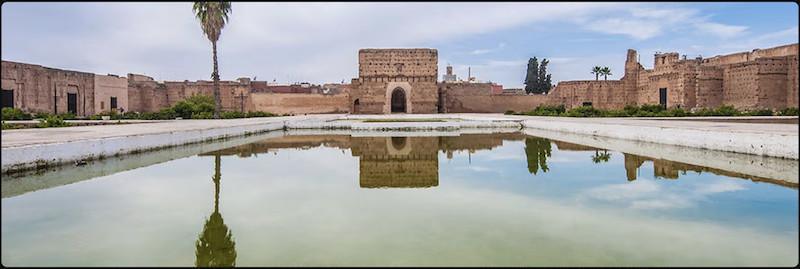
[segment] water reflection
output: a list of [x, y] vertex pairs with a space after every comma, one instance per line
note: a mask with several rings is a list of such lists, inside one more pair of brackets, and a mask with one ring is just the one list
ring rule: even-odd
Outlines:
[[232, 233], [224, 222], [222, 216], [219, 212], [219, 198], [221, 174], [220, 170], [221, 158], [219, 154], [214, 155], [215, 162], [214, 175], [212, 178], [215, 186], [214, 207], [214, 211], [206, 221], [202, 231], [196, 243], [196, 256], [195, 265], [198, 267], [230, 267], [235, 266], [236, 258], [235, 242], [233, 240]]
[[551, 157], [551, 144], [550, 140], [543, 138], [533, 137], [529, 137], [525, 139], [525, 152], [527, 157], [528, 171], [532, 174], [536, 175], [539, 169], [546, 173], [549, 169], [547, 165], [547, 157]]
[[[553, 154], [553, 144], [560, 151], [579, 151], [594, 152], [589, 156], [593, 164], [608, 163], [613, 155], [606, 149], [514, 133], [501, 133], [499, 134], [464, 134], [457, 136], [425, 137], [353, 137], [349, 135], [294, 135], [272, 138], [254, 143], [211, 152], [202, 155], [235, 155], [241, 157], [257, 156], [260, 152], [277, 154], [280, 149], [309, 149], [319, 147], [331, 147], [351, 150], [351, 155], [359, 158], [359, 187], [364, 188], [420, 188], [435, 187], [439, 185], [439, 165], [438, 152], [444, 153], [447, 159], [452, 159], [454, 153], [465, 151], [470, 154], [480, 151], [491, 150], [502, 145], [504, 141], [524, 141], [524, 152], [529, 173], [533, 175], [549, 172], [548, 160]], [[676, 179], [688, 171], [709, 172], [714, 174], [776, 184], [797, 189], [798, 183], [750, 175], [730, 171], [626, 153], [623, 152], [627, 181], [636, 180], [639, 167], [646, 161], [653, 162], [655, 178]]]

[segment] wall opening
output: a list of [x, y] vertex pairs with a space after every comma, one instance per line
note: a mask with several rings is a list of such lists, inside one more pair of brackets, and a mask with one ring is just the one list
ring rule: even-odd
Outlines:
[[113, 109], [117, 109], [117, 97], [110, 97], [110, 109], [115, 110]]
[[395, 88], [392, 93], [391, 96], [391, 112], [394, 113], [406, 113], [406, 99], [405, 92], [400, 88]]
[[592, 102], [583, 102], [582, 105], [583, 106], [591, 107], [593, 106]]
[[76, 115], [77, 115], [77, 94], [75, 93], [68, 93], [67, 96], [67, 102], [68, 112], [73, 114]]
[[668, 107], [667, 106], [667, 88], [660, 88], [659, 91], [659, 104], [664, 108]]
[[5, 107], [13, 108], [14, 106], [13, 94], [13, 90], [7, 90], [3, 89], [1, 98], [2, 108], [7, 108]]
[[356, 99], [353, 104], [352, 114], [353, 113], [359, 113], [360, 107], [360, 100], [358, 99]]

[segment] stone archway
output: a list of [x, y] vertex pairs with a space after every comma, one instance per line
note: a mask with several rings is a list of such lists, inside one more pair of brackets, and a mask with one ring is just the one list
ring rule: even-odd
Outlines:
[[407, 97], [405, 92], [402, 88], [398, 87], [393, 90], [391, 94], [390, 105], [390, 113], [407, 113]]

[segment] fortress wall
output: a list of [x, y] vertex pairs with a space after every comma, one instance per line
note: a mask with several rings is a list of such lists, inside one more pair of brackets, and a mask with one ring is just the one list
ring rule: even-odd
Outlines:
[[299, 94], [253, 93], [251, 96], [254, 110], [259, 111], [263, 111], [278, 114], [307, 114], [330, 113], [347, 113], [349, 110], [349, 96], [346, 94], [326, 95], [320, 94]]

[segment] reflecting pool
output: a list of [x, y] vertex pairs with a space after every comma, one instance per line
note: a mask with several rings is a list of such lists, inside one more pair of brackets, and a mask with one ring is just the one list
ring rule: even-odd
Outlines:
[[[273, 134], [99, 161], [86, 166], [60, 168], [45, 172], [3, 176], [2, 204], [2, 264], [8, 266], [173, 266], [434, 265], [612, 266], [616, 265], [791, 266], [798, 264], [798, 206], [797, 161], [779, 160], [726, 162], [732, 165], [703, 166], [689, 159], [683, 161], [617, 151], [595, 144], [589, 145], [517, 133], [368, 137], [346, 134], [306, 135]], [[764, 168], [764, 162], [778, 165]]]

